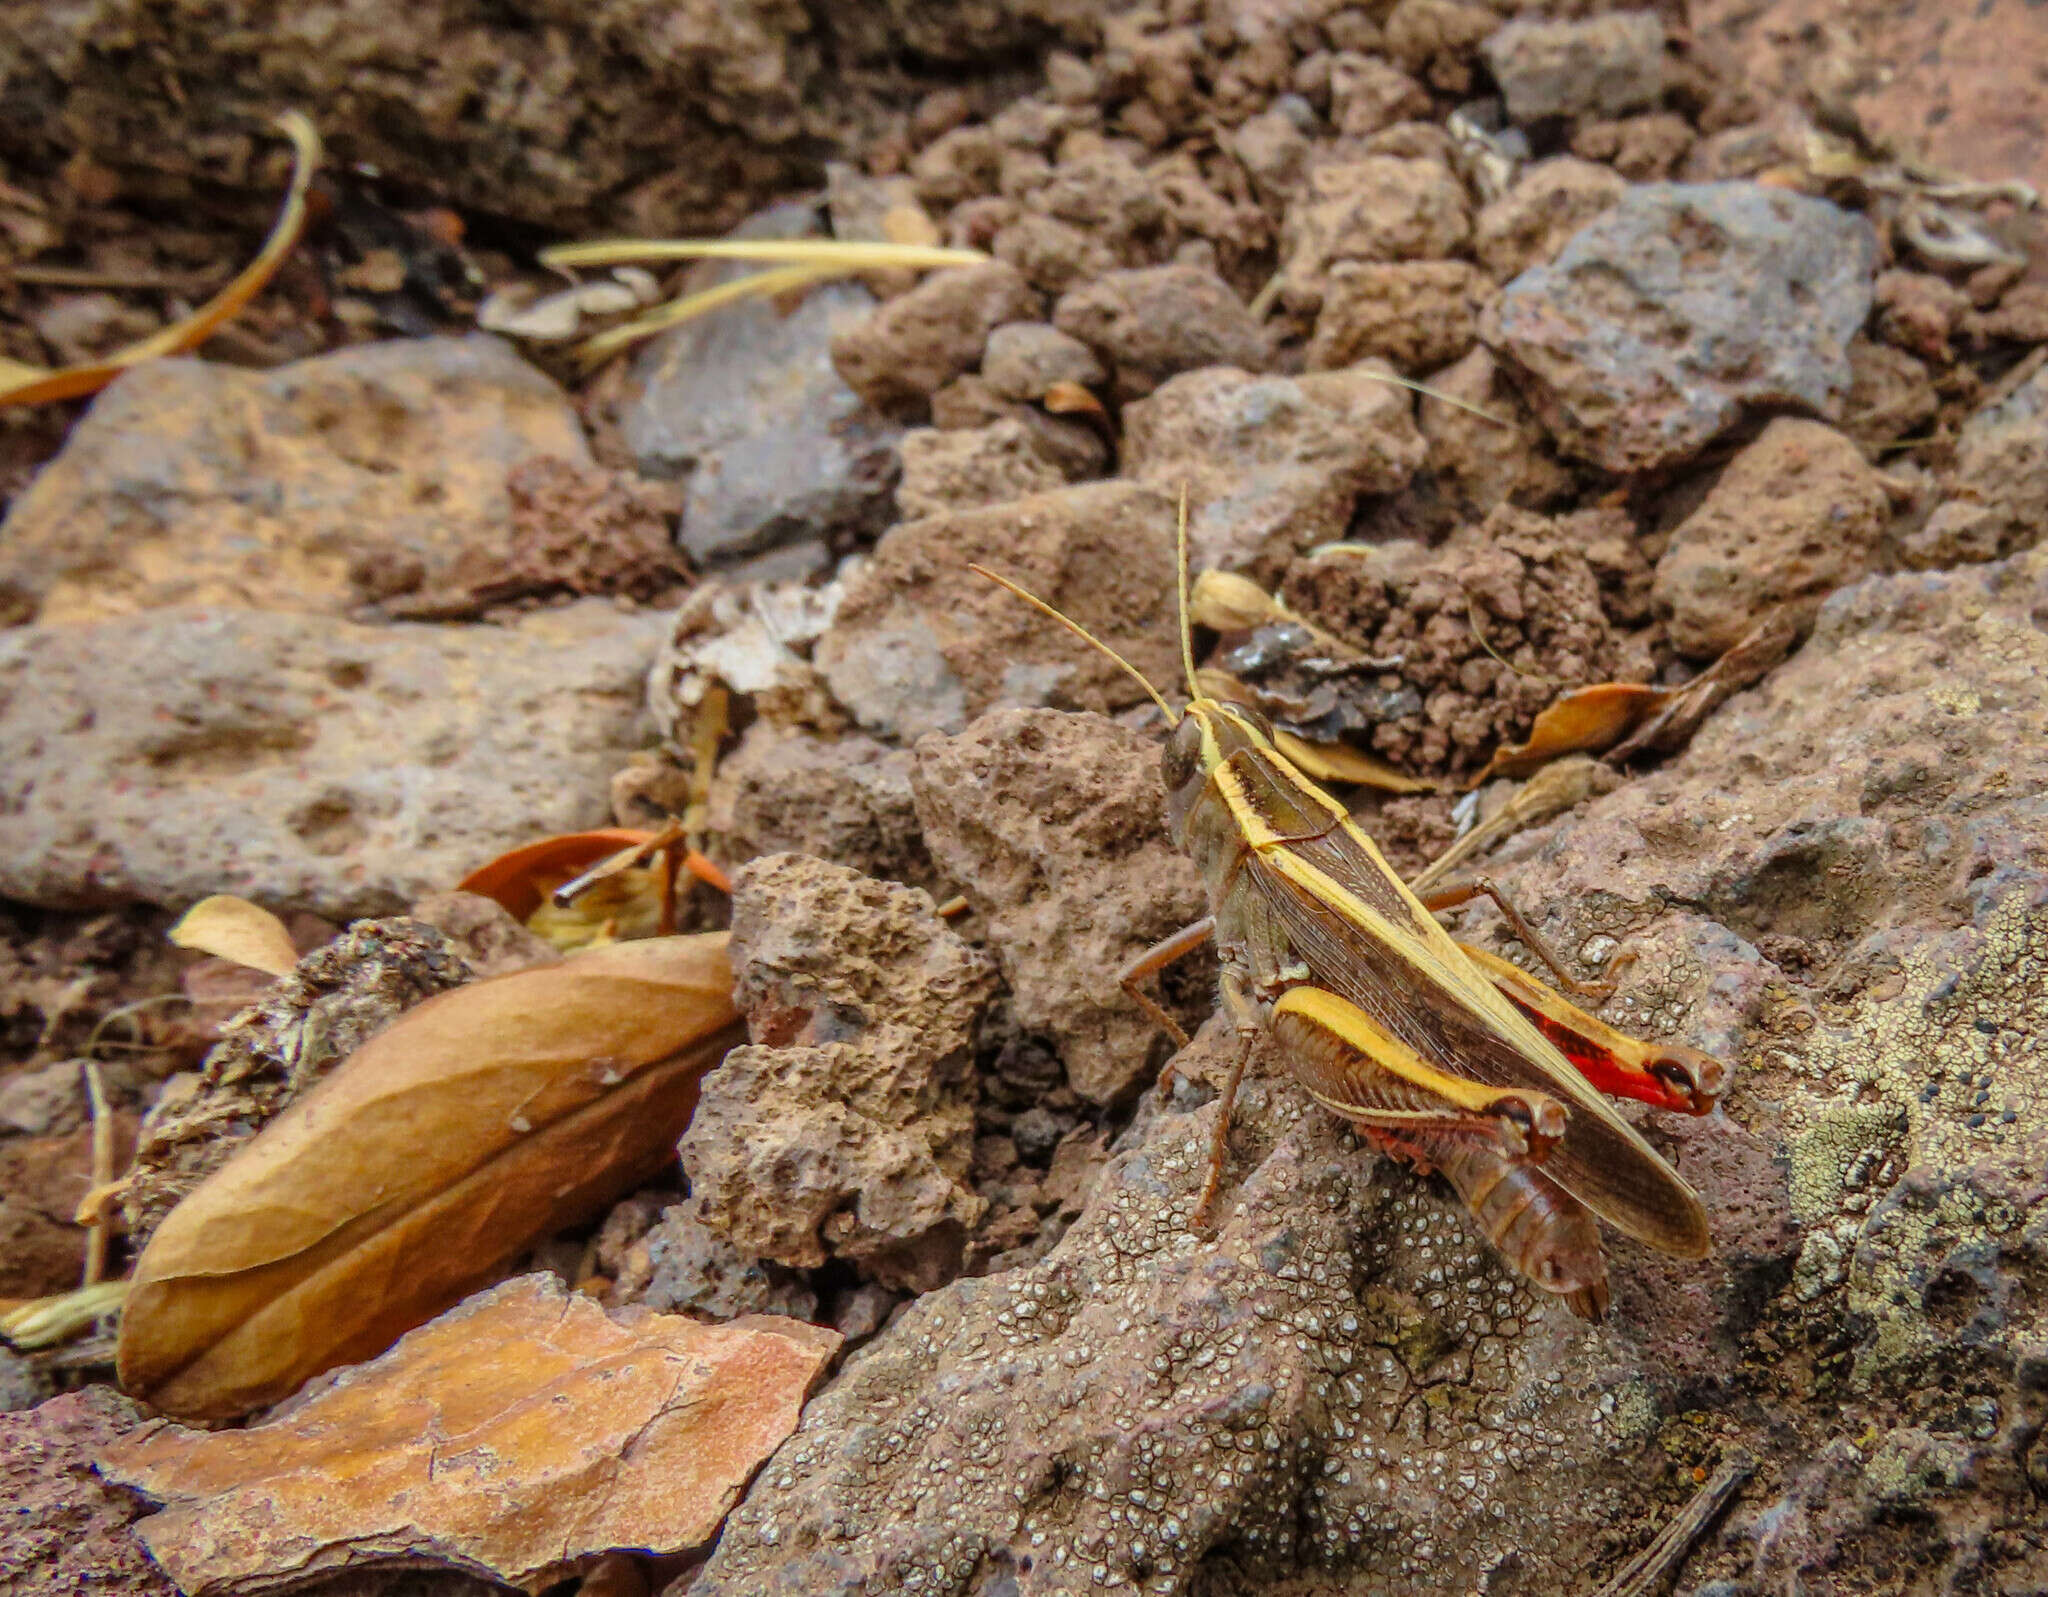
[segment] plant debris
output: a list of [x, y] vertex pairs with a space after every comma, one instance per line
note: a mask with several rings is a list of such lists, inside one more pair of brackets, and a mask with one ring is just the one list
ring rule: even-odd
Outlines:
[[310, 120], [294, 110], [278, 118], [278, 126], [292, 142], [296, 165], [278, 219], [259, 253], [240, 274], [195, 312], [104, 359], [48, 371], [0, 356], [0, 405], [39, 404], [97, 393], [122, 372], [143, 362], [193, 349], [214, 334], [264, 288], [290, 254], [307, 219], [307, 193], [323, 154], [320, 137]]
[[165, 1503], [135, 1533], [188, 1597], [248, 1597], [340, 1571], [437, 1565], [540, 1591], [619, 1548], [665, 1556], [699, 1546], [712, 1536], [757, 1466], [794, 1429], [803, 1403], [842, 1341], [837, 1332], [771, 1315], [724, 1326], [647, 1313], [622, 1326], [548, 1276], [523, 1276], [477, 1296], [406, 1336], [378, 1360], [337, 1374], [264, 1425], [206, 1434], [157, 1420], [123, 1438], [99, 1458], [101, 1475]]
[[121, 1333], [119, 1365], [123, 1387], [171, 1413], [198, 1418], [229, 1418], [287, 1395], [311, 1374], [383, 1351], [393, 1339], [488, 1280], [518, 1250], [592, 1214], [666, 1164], [695, 1103], [698, 1080], [740, 1037], [723, 934], [631, 942], [461, 988], [420, 1005], [358, 1049], [320, 1086], [286, 1110], [161, 1221], [138, 1263]]

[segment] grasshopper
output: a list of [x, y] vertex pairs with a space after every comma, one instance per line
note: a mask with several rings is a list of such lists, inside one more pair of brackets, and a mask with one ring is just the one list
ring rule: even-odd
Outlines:
[[1594, 1216], [1662, 1252], [1690, 1260], [1711, 1251], [1707, 1217], [1699, 1197], [1607, 1102], [1603, 1092], [1700, 1115], [1712, 1111], [1727, 1079], [1720, 1062], [1690, 1049], [1627, 1038], [1506, 961], [1453, 940], [1433, 912], [1489, 895], [1524, 942], [1575, 995], [1604, 1000], [1612, 984], [1575, 981], [1495, 886], [1482, 880], [1423, 899], [1410, 891], [1348, 811], [1282, 754], [1264, 717], [1200, 692], [1189, 620], [1186, 504], [1182, 502], [1178, 560], [1180, 646], [1191, 701], [1179, 713], [1137, 668], [1073, 621], [996, 572], [973, 568], [1081, 637], [1127, 671], [1157, 704], [1171, 729], [1162, 756], [1169, 828], [1202, 873], [1212, 913], [1141, 954], [1119, 977], [1124, 990], [1183, 1047], [1188, 1035], [1141, 983], [1210, 939], [1218, 949], [1220, 998], [1239, 1039], [1224, 1085], [1195, 1226], [1205, 1227], [1227, 1163], [1232, 1104], [1255, 1046], [1266, 1037], [1315, 1100], [1422, 1173], [1442, 1170], [1497, 1250], [1530, 1281], [1590, 1321], [1604, 1316], [1609, 1292]]

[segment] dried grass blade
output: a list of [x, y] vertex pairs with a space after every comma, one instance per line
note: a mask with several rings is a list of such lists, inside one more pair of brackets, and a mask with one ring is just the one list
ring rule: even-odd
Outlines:
[[306, 221], [306, 195], [324, 153], [319, 136], [310, 120], [295, 110], [280, 115], [277, 125], [291, 141], [295, 152], [294, 171], [278, 218], [258, 255], [229, 284], [192, 314], [100, 361], [47, 371], [10, 361], [0, 366], [0, 406], [51, 402], [95, 393], [128, 368], [162, 356], [187, 352], [206, 340], [265, 287], [295, 245]]
[[553, 268], [592, 267], [651, 261], [715, 259], [765, 263], [828, 265], [845, 272], [893, 268], [925, 269], [984, 264], [991, 258], [982, 251], [964, 248], [868, 240], [808, 239], [633, 240], [611, 239], [552, 246], [540, 252], [541, 263]]
[[777, 294], [851, 273], [855, 267], [825, 263], [776, 267], [672, 300], [633, 320], [591, 337], [576, 348], [577, 360], [591, 367], [647, 338], [729, 304], [751, 297]]

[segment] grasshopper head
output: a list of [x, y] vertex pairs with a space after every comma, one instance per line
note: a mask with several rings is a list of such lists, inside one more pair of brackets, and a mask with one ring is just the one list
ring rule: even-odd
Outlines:
[[1241, 749], [1273, 753], [1270, 722], [1253, 710], [1201, 696], [1189, 703], [1163, 748], [1162, 775], [1166, 791], [1170, 827], [1177, 840], [1188, 846], [1188, 824], [1215, 771]]

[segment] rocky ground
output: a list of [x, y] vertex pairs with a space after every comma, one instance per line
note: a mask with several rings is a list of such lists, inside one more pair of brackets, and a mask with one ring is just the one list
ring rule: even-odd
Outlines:
[[[685, 812], [735, 890], [690, 896], [693, 924], [727, 923], [750, 1041], [709, 1075], [673, 1171], [535, 1257], [624, 1314], [787, 1315], [836, 1329], [850, 1348], [702, 1560], [641, 1571], [641, 1589], [711, 1594], [1596, 1592], [1727, 1466], [1753, 1467], [1667, 1577], [1687, 1597], [2040, 1593], [2048, 1576], [2048, 260], [2024, 183], [2047, 183], [2034, 11], [1764, 7], [1382, 3], [624, 7], [535, 27], [454, 5], [301, 24], [108, 3], [71, 12], [0, 0], [0, 245], [0, 354], [49, 365], [144, 335], [248, 255], [279, 177], [258, 116], [303, 105], [333, 144], [321, 218], [289, 268], [207, 356], [138, 367], [88, 405], [0, 412], [0, 1300], [76, 1284], [94, 1143], [80, 1060], [98, 1060], [120, 1162], [140, 1143], [127, 1255], [205, 1162], [378, 1024], [452, 982], [549, 955], [497, 912], [444, 890], [532, 837]], [[1459, 834], [1459, 794], [1569, 688], [1690, 681], [1777, 605], [1799, 605], [1804, 642], [1666, 756], [1617, 762], [1482, 864], [1584, 973], [1629, 949], [1607, 1020], [1712, 1052], [1734, 1068], [1721, 1113], [1641, 1127], [1707, 1202], [1715, 1255], [1682, 1265], [1609, 1234], [1613, 1310], [1589, 1328], [1502, 1266], [1450, 1190], [1371, 1152], [1262, 1055], [1241, 1098], [1217, 1232], [1189, 1227], [1228, 1051], [1206, 954], [1167, 974], [1164, 999], [1196, 1036], [1159, 1092], [1168, 1045], [1114, 982], [1121, 963], [1205, 910], [1200, 882], [1165, 831], [1155, 711], [1127, 675], [965, 569], [995, 565], [1174, 685], [1174, 500], [1186, 488], [1196, 567], [1239, 573], [1290, 607], [1295, 635], [1205, 625], [1196, 644], [1303, 735], [1405, 773], [1410, 792], [1339, 788], [1400, 870], [1415, 872]], [[535, 281], [534, 246], [603, 229], [865, 237], [902, 215], [987, 261], [734, 305], [587, 375], [552, 346], [473, 330], [486, 290]], [[36, 1591], [172, 1589], [128, 1531], [141, 1508], [86, 1467], [139, 1419], [90, 1338], [72, 1351], [0, 1355], [0, 1470], [24, 1506], [0, 1550]], [[310, 959], [275, 989], [162, 942], [174, 914], [221, 891], [276, 909]], [[470, 1573], [353, 1574], [377, 1592], [483, 1590]], [[1497, 914], [1475, 909], [1459, 935], [1522, 956]], [[723, 732], [707, 792], [689, 780], [700, 743]]]

